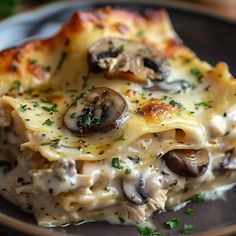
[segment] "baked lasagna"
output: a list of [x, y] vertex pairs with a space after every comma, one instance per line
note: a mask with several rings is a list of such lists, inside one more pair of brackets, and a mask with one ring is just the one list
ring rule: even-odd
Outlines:
[[201, 192], [232, 183], [236, 180], [236, 149], [236, 83], [224, 62], [220, 62], [214, 67], [196, 57], [194, 52], [185, 46], [173, 29], [165, 10], [149, 10], [142, 13], [108, 7], [100, 9], [76, 12], [70, 21], [65, 24], [58, 34], [48, 39], [31, 41], [20, 46], [0, 52], [0, 125], [1, 129], [0, 182], [0, 191], [2, 196], [25, 210], [33, 213], [39, 225], [49, 227], [94, 220], [141, 225], [150, 221], [152, 213], [158, 210], [174, 207]]

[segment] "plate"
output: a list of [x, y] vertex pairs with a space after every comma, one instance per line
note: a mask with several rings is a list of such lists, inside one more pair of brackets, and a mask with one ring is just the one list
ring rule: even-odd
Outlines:
[[[214, 65], [220, 61], [225, 61], [231, 69], [232, 74], [236, 75], [236, 22], [215, 15], [211, 13], [202, 12], [187, 5], [180, 5], [168, 3], [165, 1], [154, 1], [145, 0], [127, 1], [123, 0], [115, 1], [87, 1], [65, 1], [49, 5], [28, 13], [18, 15], [8, 19], [0, 23], [0, 50], [10, 47], [18, 45], [27, 40], [38, 38], [46, 38], [58, 31], [64, 21], [68, 19], [76, 9], [89, 9], [99, 7], [106, 5], [119, 6], [138, 11], [150, 8], [166, 8], [170, 16], [175, 29], [186, 45], [193, 49], [201, 59], [205, 60]], [[181, 235], [181, 226], [175, 230], [167, 230], [162, 223], [174, 217], [180, 217], [186, 223], [195, 225], [195, 235], [212, 236], [232, 234], [236, 231], [236, 187], [227, 193], [225, 199], [200, 203], [192, 203], [187, 206], [195, 209], [197, 213], [196, 217], [189, 217], [184, 213], [186, 208], [180, 210], [176, 212], [170, 211], [160, 214], [158, 212], [153, 215], [158, 228], [162, 230], [167, 235], [174, 236]], [[2, 225], [0, 228], [0, 234], [5, 236], [22, 235], [42, 235], [46, 236], [67, 235], [88, 236], [92, 235], [97, 236], [139, 236], [137, 228], [130, 226], [111, 225], [107, 223], [95, 223], [93, 222], [80, 225], [74, 225], [65, 227], [48, 229], [36, 226], [33, 216], [23, 212], [0, 197], [0, 222]]]

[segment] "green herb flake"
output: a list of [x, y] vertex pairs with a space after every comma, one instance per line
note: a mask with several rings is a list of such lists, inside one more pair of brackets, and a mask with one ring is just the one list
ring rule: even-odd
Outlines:
[[44, 106], [41, 108], [48, 112], [57, 112], [58, 111], [57, 108], [57, 104], [55, 104], [51, 107], [48, 107]]
[[176, 107], [181, 111], [185, 110], [184, 106], [180, 103], [174, 100], [172, 100], [168, 103], [171, 105], [175, 107]]
[[52, 101], [52, 99], [48, 97], [47, 97], [40, 99], [41, 102], [46, 103], [51, 103]]
[[102, 123], [102, 118], [98, 116], [92, 118], [88, 117], [87, 119], [84, 124], [85, 124], [86, 127], [89, 128], [94, 125], [97, 125]]
[[201, 193], [196, 195], [191, 199], [195, 202], [199, 202], [198, 203], [206, 201], [205, 200], [203, 194], [202, 195]]
[[126, 176], [127, 175], [131, 174], [132, 170], [130, 168], [126, 168], [125, 171]]
[[189, 233], [193, 231], [194, 229], [194, 225], [190, 224], [184, 224], [184, 229], [183, 227], [182, 233], [188, 234]]
[[187, 208], [189, 209], [186, 209], [185, 213], [193, 217], [197, 216], [196, 215], [196, 211], [192, 208]]
[[18, 80], [17, 80], [13, 82], [11, 90], [18, 90], [19, 91], [21, 86], [21, 82]]
[[166, 226], [171, 229], [176, 228], [180, 223], [181, 225], [182, 221], [180, 218], [172, 218], [172, 219], [166, 222], [165, 223]]
[[60, 70], [64, 63], [67, 57], [67, 52], [63, 51], [61, 54], [61, 56], [57, 66], [57, 70]]
[[212, 104], [213, 100], [209, 100], [211, 101], [206, 101], [193, 104], [197, 107], [203, 107], [207, 109], [210, 108], [212, 108]]
[[147, 97], [146, 98], [145, 94], [141, 94], [142, 99], [144, 99], [144, 101]]
[[191, 74], [193, 74], [196, 78], [198, 83], [202, 83], [202, 79], [203, 77], [202, 72], [198, 69], [200, 68], [195, 67], [190, 70]]
[[70, 118], [73, 119], [76, 117], [76, 113], [75, 112], [70, 114]]
[[124, 136], [124, 134], [120, 136], [113, 140], [116, 141], [122, 141], [126, 140]]
[[19, 108], [20, 113], [21, 112], [25, 112], [27, 108], [27, 105], [26, 104], [24, 105], [21, 104]]
[[121, 217], [118, 217], [119, 220], [121, 224], [125, 223], [125, 219]]
[[48, 119], [41, 125], [45, 125], [50, 126], [54, 123], [52, 120]]
[[164, 234], [160, 231], [153, 229], [149, 227], [145, 226], [146, 227], [142, 227], [138, 228], [138, 232], [142, 235], [151, 236], [164, 236]]
[[33, 105], [35, 108], [40, 106], [39, 102], [37, 101], [33, 101], [33, 103], [32, 101]]
[[145, 32], [144, 30], [139, 30], [136, 34], [137, 37], [141, 37], [144, 36]]
[[122, 169], [124, 167], [121, 167], [120, 163], [120, 159], [117, 157], [116, 157], [112, 159], [112, 165], [113, 167], [118, 169]]

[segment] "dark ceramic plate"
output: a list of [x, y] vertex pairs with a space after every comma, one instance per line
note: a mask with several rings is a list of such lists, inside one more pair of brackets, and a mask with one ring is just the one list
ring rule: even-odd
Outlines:
[[[47, 37], [56, 32], [64, 21], [67, 20], [76, 9], [88, 9], [98, 7], [109, 4], [110, 5], [120, 6], [135, 10], [141, 10], [145, 8], [154, 8], [165, 7], [169, 13], [175, 29], [184, 42], [197, 53], [199, 57], [213, 64], [221, 60], [227, 62], [230, 67], [233, 74], [236, 75], [236, 23], [210, 14], [191, 9], [187, 6], [168, 4], [164, 1], [159, 1], [155, 0], [151, 1], [146, 0], [142, 1], [126, 1], [120, 0], [116, 2], [110, 0], [109, 2], [101, 1], [65, 1], [47, 6], [38, 10], [24, 14], [18, 15], [0, 23], [0, 49], [4, 49], [8, 47], [14, 46], [32, 38]], [[63, 228], [46, 229], [36, 226], [32, 216], [21, 211], [16, 207], [0, 198], [0, 221], [2, 225], [0, 228], [0, 235], [7, 236], [35, 235], [52, 236], [58, 235], [107, 236], [139, 236], [136, 227], [126, 226], [110, 225], [106, 223], [88, 223], [78, 226], [70, 226]], [[187, 223], [195, 225], [195, 232], [199, 235], [225, 235], [236, 232], [236, 188], [227, 193], [227, 200], [219, 200], [201, 203], [193, 203], [189, 205], [197, 211], [197, 216], [192, 218], [184, 214], [185, 209], [175, 212], [170, 211], [160, 214], [155, 214], [155, 218], [157, 223], [157, 227], [163, 230], [168, 235], [180, 235], [182, 225], [176, 230], [166, 230], [162, 223], [173, 217], [181, 217]]]

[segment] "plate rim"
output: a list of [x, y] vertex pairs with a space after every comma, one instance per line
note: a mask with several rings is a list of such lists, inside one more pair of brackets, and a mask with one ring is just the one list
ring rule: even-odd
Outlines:
[[[16, 22], [27, 22], [29, 18], [37, 18], [37, 15], [46, 15], [50, 12], [57, 10], [62, 9], [70, 4], [71, 5], [78, 6], [78, 4], [85, 7], [90, 5], [97, 4], [102, 6], [107, 5], [128, 6], [135, 2], [138, 6], [142, 5], [146, 6], [150, 4], [157, 7], [166, 7], [170, 9], [182, 11], [210, 18], [236, 27], [236, 20], [223, 16], [208, 9], [203, 9], [199, 7], [192, 3], [186, 2], [167, 2], [164, 0], [119, 0], [119, 2], [115, 1], [103, 0], [60, 0], [60, 1], [52, 3], [47, 4], [43, 6], [21, 13], [19, 13], [4, 20], [1, 20], [0, 25], [0, 29]], [[35, 236], [42, 236], [40, 235], [49, 236], [82, 236], [82, 235], [67, 233], [55, 232], [51, 232], [46, 228], [41, 227], [37, 225], [33, 225], [12, 217], [4, 214], [0, 210], [0, 223], [11, 229], [15, 230], [19, 232], [29, 234]], [[222, 236], [227, 234], [236, 233], [236, 223], [234, 224], [212, 230], [208, 230], [204, 232], [198, 233], [188, 234], [191, 236]]]

